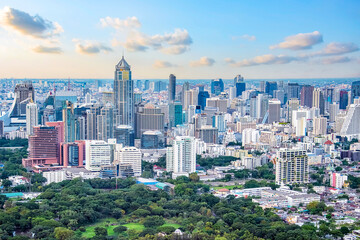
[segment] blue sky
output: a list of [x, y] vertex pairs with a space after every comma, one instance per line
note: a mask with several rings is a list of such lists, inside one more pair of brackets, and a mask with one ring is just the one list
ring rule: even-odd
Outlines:
[[68, 78], [112, 78], [115, 65], [124, 51], [126, 59], [132, 66], [133, 78], [167, 78], [170, 73], [174, 73], [178, 78], [188, 79], [232, 78], [239, 73], [246, 78], [303, 78], [360, 77], [360, 1], [225, 1], [65, 1], [32, 1], [2, 0], [0, 6], [0, 78]]

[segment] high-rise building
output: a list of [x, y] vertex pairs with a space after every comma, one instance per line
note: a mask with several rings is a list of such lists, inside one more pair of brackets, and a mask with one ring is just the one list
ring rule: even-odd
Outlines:
[[134, 131], [132, 127], [128, 125], [120, 125], [115, 128], [114, 138], [116, 139], [116, 143], [118, 144], [122, 144], [124, 146], [134, 146], [134, 140], [135, 136]]
[[273, 92], [276, 90], [277, 90], [277, 82], [268, 82], [267, 80], [265, 87], [265, 93], [269, 94], [270, 96], [274, 96]]
[[277, 152], [277, 158], [275, 159], [276, 173], [276, 184], [282, 185], [283, 184], [292, 184], [296, 183], [298, 184], [305, 183], [309, 183], [309, 172], [308, 157], [306, 154], [306, 150], [286, 149], [282, 149]]
[[120, 124], [120, 117], [122, 117], [118, 114], [118, 110], [113, 107], [112, 105], [108, 103], [107, 105], [102, 108], [101, 107], [100, 113], [97, 117], [97, 140], [101, 140], [108, 141], [108, 139], [112, 139], [116, 137], [114, 135], [116, 127]]
[[283, 90], [276, 90], [273, 92], [274, 98], [278, 99], [281, 103], [282, 106], [285, 102], [285, 91]]
[[246, 82], [245, 84], [244, 79], [241, 75], [237, 75], [234, 79], [234, 85], [236, 89], [236, 97], [241, 96], [242, 94], [246, 89]]
[[270, 99], [268, 105], [268, 112], [269, 110], [268, 119], [268, 123], [272, 124], [274, 122], [280, 122], [281, 103], [279, 100], [275, 99]]
[[294, 110], [298, 110], [300, 105], [300, 103], [298, 99], [293, 98], [288, 100], [287, 109], [288, 109], [287, 116], [287, 121], [291, 123], [292, 123], [292, 117], [293, 113], [292, 113]]
[[318, 136], [319, 135], [325, 135], [327, 131], [327, 118], [323, 117], [315, 117], [313, 120], [313, 131], [314, 135]]
[[185, 82], [182, 87], [181, 96], [181, 104], [184, 105], [185, 97], [185, 95], [184, 97], [186, 91], [190, 90], [190, 86], [189, 82]]
[[136, 87], [140, 90], [142, 90], [142, 81], [141, 80], [137, 80], [136, 83]]
[[303, 85], [300, 94], [300, 102], [301, 106], [305, 106], [311, 108], [313, 103], [313, 95], [314, 87], [309, 85]]
[[210, 97], [209, 92], [207, 91], [200, 91], [198, 95], [198, 105], [202, 107], [201, 108], [203, 111], [206, 106], [206, 99]]
[[87, 110], [86, 117], [86, 124], [87, 122], [86, 129], [86, 139], [89, 140], [96, 140], [98, 139], [97, 120], [97, 116], [100, 115], [100, 110], [101, 110], [100, 106], [94, 106]]
[[196, 171], [196, 153], [195, 138], [186, 136], [177, 136], [173, 141], [172, 146], [167, 148], [166, 161], [166, 167], [167, 171], [177, 173], [191, 173]]
[[213, 127], [210, 125], [204, 125], [199, 128], [197, 128], [195, 134], [196, 138], [200, 139], [206, 143], [214, 144], [218, 144], [218, 132], [219, 132], [218, 128], [214, 127]]
[[313, 103], [312, 107], [314, 107], [319, 108], [321, 116], [322, 115], [324, 115], [325, 109], [325, 104], [324, 95], [321, 89], [320, 88], [316, 88], [313, 92]]
[[113, 157], [113, 150], [114, 152], [113, 146], [112, 146], [106, 142], [101, 140], [87, 140], [86, 142], [85, 140], [86, 148], [86, 163], [85, 168], [90, 171], [100, 171], [102, 165], [109, 165], [112, 163]]
[[169, 104], [169, 128], [174, 127], [175, 127], [178, 125], [184, 124], [183, 123], [183, 112], [181, 103], [177, 102], [175, 102]]
[[344, 90], [341, 90], [340, 93], [340, 100], [339, 104], [340, 104], [339, 108], [343, 110], [345, 110], [347, 108], [349, 101], [348, 95], [348, 91]]
[[152, 130], [156, 130], [162, 132], [164, 131], [164, 114], [162, 113], [160, 108], [156, 108], [152, 105], [151, 104], [147, 104], [147, 105], [138, 108], [138, 110], [136, 114], [136, 138], [141, 138], [142, 133], [146, 131]]
[[346, 115], [345, 119], [340, 132], [341, 135], [356, 135], [360, 134], [360, 126], [359, 122], [360, 116], [360, 104], [351, 104]]
[[170, 102], [175, 101], [176, 95], [176, 76], [172, 74], [171, 73], [169, 77], [168, 94], [168, 102]]
[[85, 158], [85, 141], [76, 141], [78, 142], [68, 143], [61, 143], [60, 146], [60, 164], [65, 167], [72, 166], [83, 166]]
[[4, 133], [4, 121], [0, 120], [0, 137], [3, 137]]
[[123, 147], [115, 150], [115, 160], [114, 165], [123, 164], [131, 165], [134, 173], [134, 176], [137, 177], [141, 175], [142, 168], [141, 162], [142, 154], [140, 150], [138, 148], [134, 147]]
[[184, 102], [183, 109], [186, 110], [187, 110], [189, 105], [197, 105], [198, 103], [198, 94], [200, 94], [196, 91], [198, 90], [193, 89], [185, 91], [184, 96]]
[[31, 82], [27, 82], [29, 83], [16, 84], [15, 89], [15, 94], [13, 108], [12, 106], [10, 117], [14, 117], [25, 116], [26, 114], [26, 104], [32, 101], [35, 102], [35, 98], [34, 89]]
[[37, 125], [38, 125], [39, 121], [38, 120], [38, 108], [36, 103], [32, 102], [31, 102], [26, 105], [26, 128], [27, 134], [28, 136], [33, 134], [33, 127]]
[[66, 101], [66, 104], [63, 109], [63, 117], [64, 125], [65, 142], [74, 142], [76, 138], [75, 137], [75, 132], [76, 134], [75, 127], [75, 119], [74, 108], [72, 103], [68, 101]]
[[263, 93], [265, 92], [265, 81], [260, 81], [260, 86], [259, 91]]
[[225, 114], [223, 113], [217, 113], [212, 117], [213, 122], [212, 126], [218, 129], [218, 132], [226, 132], [226, 123], [227, 123], [225, 119]]
[[222, 79], [220, 78], [216, 79], [213, 79], [211, 82], [211, 94], [216, 95], [216, 96], [221, 94], [224, 90], [224, 84]]
[[351, 90], [351, 103], [355, 103], [354, 102], [355, 97], [360, 97], [360, 81], [356, 81], [352, 83]]
[[29, 136], [29, 154], [27, 159], [23, 159], [22, 163], [24, 167], [33, 167], [36, 165], [46, 165], [55, 164], [59, 163], [60, 151], [59, 152], [60, 144], [60, 139], [59, 128], [52, 126], [34, 126], [33, 129], [33, 134]]
[[329, 116], [329, 121], [331, 122], [335, 122], [336, 118], [337, 114], [338, 116], [339, 110], [339, 104], [335, 102], [331, 104], [330, 103]]
[[150, 81], [149, 80], [145, 80], [144, 85], [144, 91], [149, 90], [150, 86]]
[[286, 87], [287, 100], [288, 99], [299, 99], [300, 97], [300, 87], [298, 83], [288, 83]]
[[217, 97], [212, 97], [214, 98], [210, 98], [206, 99], [206, 106], [209, 107], [213, 107], [217, 108], [219, 112], [227, 113], [227, 108], [228, 100], [226, 99], [221, 99]]
[[134, 107], [135, 107], [134, 102], [134, 89], [130, 66], [123, 57], [122, 58], [115, 68], [114, 91], [115, 96], [114, 98], [115, 106], [120, 116], [120, 120], [119, 124], [125, 125], [129, 125], [134, 127], [135, 118]]
[[330, 183], [332, 187], [337, 188], [343, 188], [348, 179], [348, 176], [346, 175], [341, 174], [343, 173], [330, 173]]

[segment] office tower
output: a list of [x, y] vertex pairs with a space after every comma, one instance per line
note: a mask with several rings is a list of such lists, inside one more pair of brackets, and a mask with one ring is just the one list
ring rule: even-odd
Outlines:
[[285, 94], [284, 90], [276, 90], [273, 92], [274, 98], [278, 99], [281, 103], [282, 106], [285, 102]]
[[27, 82], [29, 83], [16, 84], [14, 94], [15, 92], [14, 103], [12, 107], [10, 117], [14, 117], [25, 116], [26, 114], [26, 104], [32, 101], [35, 102], [35, 96], [34, 89], [31, 82]]
[[279, 90], [283, 90], [284, 88], [284, 81], [282, 80], [278, 82], [278, 88]]
[[334, 93], [334, 88], [330, 88], [326, 87], [325, 88], [322, 93], [324, 98], [324, 100], [325, 110], [328, 111], [331, 103], [334, 101], [335, 94]]
[[134, 147], [122, 147], [124, 148], [116, 149], [115, 155], [115, 165], [122, 164], [132, 165], [131, 166], [135, 177], [141, 176], [141, 162], [142, 154], [140, 150], [138, 148]]
[[236, 98], [236, 87], [229, 87], [229, 99], [232, 100], [235, 98]]
[[348, 181], [348, 176], [346, 175], [341, 174], [343, 173], [330, 173], [330, 185], [335, 188], [343, 188], [345, 183]]
[[316, 88], [313, 92], [313, 102], [312, 107], [315, 107], [320, 109], [320, 114], [323, 115], [324, 115], [325, 109], [325, 104], [324, 95], [321, 89], [320, 88]]
[[87, 122], [86, 129], [86, 139], [89, 140], [97, 140], [97, 136], [98, 132], [97, 127], [97, 116], [100, 115], [100, 110], [101, 110], [100, 106], [96, 106], [96, 105], [87, 110], [86, 115], [86, 124]]
[[218, 133], [219, 132], [223, 133], [226, 132], [226, 123], [227, 123], [225, 119], [225, 114], [223, 113], [215, 113], [215, 114], [212, 118], [213, 122], [212, 120], [212, 125], [213, 127], [218, 129]]
[[339, 104], [334, 102], [335, 103], [330, 104], [329, 115], [329, 121], [331, 122], [335, 122], [336, 116], [338, 115], [339, 111]]
[[47, 122], [46, 121], [45, 126], [51, 127], [55, 127], [58, 131], [58, 136], [59, 142], [64, 142], [65, 140], [65, 125], [63, 121], [58, 121], [56, 122]]
[[60, 145], [60, 139], [59, 128], [52, 126], [34, 126], [33, 129], [33, 134], [29, 136], [29, 151], [28, 158], [22, 160], [23, 167], [33, 167], [36, 165], [46, 165], [55, 164], [59, 163], [59, 159], [60, 153], [59, 149]]
[[144, 149], [157, 149], [164, 148], [165, 146], [165, 141], [164, 134], [159, 131], [147, 131], [143, 133], [141, 137], [141, 148]]
[[286, 87], [287, 99], [299, 99], [300, 97], [300, 87], [298, 83], [288, 83]]
[[113, 157], [113, 148], [110, 143], [109, 145], [107, 142], [100, 140], [86, 140], [85, 143], [86, 161], [85, 168], [90, 171], [100, 171], [102, 165], [109, 165], [112, 163]]
[[100, 113], [97, 117], [97, 139], [100, 140], [108, 141], [108, 139], [113, 139], [116, 127], [120, 124], [120, 120], [121, 116], [118, 114], [118, 110], [114, 108], [111, 104], [108, 103], [105, 107], [101, 108]]
[[243, 91], [247, 90], [246, 89], [246, 85], [244, 81], [244, 79], [241, 75], [237, 75], [234, 79], [234, 85], [236, 89], [236, 97], [241, 96]]
[[212, 107], [217, 108], [219, 112], [227, 113], [227, 108], [228, 100], [226, 99], [221, 99], [217, 97], [212, 97], [214, 98], [207, 98], [206, 101], [206, 107]]
[[291, 123], [292, 123], [292, 118], [293, 112], [294, 110], [298, 110], [300, 105], [300, 101], [297, 99], [290, 99], [288, 102], [287, 110], [288, 108], [287, 117], [287, 121]]
[[242, 132], [242, 146], [245, 146], [247, 144], [254, 143], [258, 143], [259, 141], [260, 135], [258, 130], [249, 128], [248, 129], [244, 129]]
[[360, 96], [360, 81], [354, 81], [353, 83], [352, 81], [351, 92], [351, 103], [355, 103], [354, 102], [355, 97], [356, 97]]
[[154, 84], [154, 89], [153, 90], [154, 92], [158, 92], [162, 91], [162, 81], [156, 81]]
[[114, 138], [116, 139], [116, 143], [118, 144], [122, 144], [124, 146], [134, 146], [134, 141], [135, 135], [134, 131], [132, 127], [127, 125], [120, 125], [115, 128]]
[[3, 137], [4, 135], [4, 121], [0, 120], [0, 137]]
[[193, 89], [185, 91], [184, 96], [184, 103], [183, 108], [185, 111], [187, 110], [189, 105], [197, 105], [198, 103], [198, 94], [200, 94], [196, 91], [198, 90]]
[[175, 101], [176, 95], [176, 76], [172, 74], [171, 73], [169, 77], [168, 94], [168, 102], [170, 102]]
[[183, 112], [181, 103], [177, 102], [175, 102], [169, 104], [169, 128], [175, 127], [178, 125], [184, 124], [183, 123]]
[[114, 105], [114, 92], [103, 91], [105, 92], [101, 92], [101, 96], [102, 96], [101, 100], [101, 104], [104, 105], [108, 104], [109, 103], [113, 105]]
[[201, 108], [203, 111], [206, 106], [206, 99], [210, 97], [209, 92], [207, 91], [199, 91], [198, 98], [198, 105], [202, 107]]
[[37, 104], [31, 101], [31, 102], [26, 105], [26, 128], [27, 134], [28, 136], [33, 134], [33, 127], [37, 125], [38, 125], [38, 109]]
[[187, 112], [187, 116], [186, 123], [193, 123], [194, 121], [194, 117], [196, 113], [197, 107], [196, 105], [191, 105], [189, 106], [188, 107]]
[[181, 98], [181, 104], [184, 105], [185, 97], [185, 95], [184, 97], [186, 91], [190, 90], [190, 86], [189, 82], [185, 82], [182, 87]]
[[83, 116], [81, 116], [77, 118], [75, 122], [75, 130], [76, 128], [75, 140], [85, 140], [86, 138], [86, 118]]
[[265, 93], [269, 94], [270, 96], [274, 96], [273, 93], [276, 89], [277, 91], [277, 82], [268, 82], [267, 80], [265, 87]]
[[71, 102], [67, 101], [66, 100], [66, 104], [63, 109], [63, 116], [62, 118], [64, 122], [64, 126], [65, 142], [74, 142], [75, 140], [75, 117], [73, 105]]
[[314, 135], [318, 136], [319, 135], [325, 135], [327, 132], [327, 118], [323, 117], [315, 117], [313, 123], [313, 131]]
[[140, 90], [142, 90], [142, 81], [141, 80], [137, 80], [136, 83], [136, 87]]
[[119, 124], [132, 126], [134, 129], [134, 118], [135, 120], [134, 111], [134, 86], [131, 76], [131, 71], [130, 66], [125, 60], [123, 56], [120, 61], [116, 66], [115, 72], [114, 89], [115, 98], [114, 96], [115, 103], [115, 107], [120, 115], [120, 120]]
[[149, 80], [145, 80], [144, 85], [144, 91], [149, 90], [150, 86], [150, 81]]
[[85, 103], [87, 104], [91, 104], [91, 94], [90, 93], [86, 93], [85, 98]]
[[276, 171], [276, 184], [282, 185], [285, 184], [292, 184], [296, 183], [298, 184], [305, 183], [309, 183], [309, 172], [308, 157], [306, 154], [306, 150], [286, 149], [282, 149], [277, 152], [277, 157], [275, 161]]
[[340, 93], [340, 104], [339, 108], [343, 110], [345, 110], [347, 108], [349, 100], [348, 96], [348, 92], [345, 90], [341, 90]]
[[275, 99], [270, 99], [268, 105], [268, 113], [269, 111], [268, 118], [268, 123], [271, 124], [274, 122], [280, 122], [280, 116], [281, 106], [281, 102], [279, 100]]
[[360, 134], [360, 126], [359, 122], [360, 116], [360, 104], [351, 104], [346, 115], [345, 119], [340, 132], [340, 135], [353, 135]]
[[256, 118], [260, 120], [262, 120], [265, 116], [265, 115], [268, 110], [268, 99], [267, 95], [263, 94], [259, 94], [256, 98]]
[[141, 134], [146, 131], [151, 130], [157, 130], [161, 132], [165, 131], [164, 130], [164, 114], [162, 113], [160, 108], [156, 108], [152, 105], [151, 104], [147, 104], [147, 105], [138, 108], [138, 110], [136, 114], [136, 138], [141, 138]]
[[60, 153], [61, 151], [60, 158], [60, 164], [65, 167], [72, 166], [83, 166], [85, 158], [85, 141], [76, 141], [78, 142], [68, 143], [61, 143], [60, 146]]
[[211, 82], [211, 94], [216, 95], [216, 96], [220, 94], [224, 91], [224, 84], [222, 79], [220, 78], [216, 79], [213, 79]]
[[299, 110], [295, 110], [291, 113], [293, 113], [292, 120], [292, 127], [293, 125], [296, 129], [296, 136], [305, 136], [307, 132], [307, 119], [309, 119], [310, 111], [303, 109]]
[[134, 93], [134, 101], [135, 105], [136, 105], [142, 102], [142, 93]]
[[166, 161], [166, 169], [168, 172], [181, 173], [191, 173], [196, 171], [196, 157], [195, 138], [187, 136], [177, 136], [173, 141], [172, 146], [167, 148]]
[[260, 86], [259, 91], [263, 93], [265, 92], [265, 81], [260, 81]]
[[312, 107], [313, 99], [313, 95], [314, 87], [309, 85], [303, 85], [303, 86], [300, 93], [300, 102], [301, 106], [305, 106], [310, 108]]

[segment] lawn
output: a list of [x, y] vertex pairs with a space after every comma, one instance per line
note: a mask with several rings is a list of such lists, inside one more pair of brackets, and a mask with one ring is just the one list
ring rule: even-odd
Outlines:
[[211, 187], [215, 190], [224, 189], [225, 188], [231, 190], [235, 188], [238, 188], [239, 189], [244, 187], [241, 185], [230, 185], [228, 186], [224, 186], [220, 187], [220, 186], [215, 187]]
[[134, 229], [138, 231], [141, 231], [145, 229], [145, 226], [143, 224], [137, 223], [129, 223], [127, 224], [121, 225], [127, 227], [129, 229]]

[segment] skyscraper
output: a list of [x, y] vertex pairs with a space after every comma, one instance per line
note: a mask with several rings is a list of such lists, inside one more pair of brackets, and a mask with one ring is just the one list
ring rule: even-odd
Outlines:
[[176, 90], [176, 76], [172, 74], [171, 73], [169, 77], [168, 94], [168, 100], [169, 104], [170, 102], [175, 100]]
[[164, 114], [162, 113], [160, 108], [155, 108], [153, 105], [149, 104], [143, 107], [139, 107], [139, 109], [136, 114], [136, 138], [141, 138], [142, 133], [149, 130], [157, 130], [161, 132], [165, 131], [164, 130]]
[[313, 92], [313, 104], [312, 106], [320, 109], [320, 114], [323, 115], [325, 110], [325, 102], [324, 95], [321, 89], [320, 88], [316, 88]]
[[269, 113], [268, 118], [268, 123], [272, 124], [274, 122], [280, 122], [280, 116], [281, 106], [281, 102], [277, 99], [270, 99], [269, 102], [268, 109]]
[[145, 80], [144, 85], [144, 91], [148, 90], [150, 87], [150, 81], [149, 80]]
[[292, 123], [292, 117], [293, 113], [291, 113], [295, 110], [298, 110], [299, 108], [300, 103], [298, 99], [289, 99], [287, 109], [288, 109], [287, 116], [287, 121], [291, 123]]
[[131, 71], [130, 66], [123, 57], [122, 58], [115, 68], [114, 90], [115, 98], [115, 106], [120, 116], [120, 122], [119, 124], [132, 126], [134, 129], [134, 86], [133, 81], [131, 77]]
[[220, 78], [216, 79], [213, 79], [211, 82], [211, 93], [215, 95], [219, 95], [220, 93], [224, 91], [224, 84], [222, 79]]
[[273, 93], [276, 89], [277, 91], [277, 82], [268, 82], [267, 80], [265, 87], [265, 93], [270, 94], [268, 95], [274, 96]]
[[182, 107], [181, 103], [177, 102], [175, 102], [170, 104], [169, 105], [169, 128], [174, 127], [183, 123], [183, 118]]
[[353, 104], [355, 97], [360, 96], [360, 81], [356, 81], [352, 83], [351, 90], [351, 104], [352, 102]]
[[349, 99], [348, 98], [348, 92], [345, 90], [341, 90], [340, 93], [340, 100], [339, 104], [340, 104], [339, 108], [343, 110], [345, 110], [347, 108]]
[[65, 142], [74, 142], [75, 140], [75, 119], [74, 108], [72, 103], [68, 101], [66, 101], [66, 104], [63, 109], [63, 119], [65, 127], [64, 129], [65, 133]]
[[166, 161], [166, 170], [170, 172], [179, 173], [191, 173], [196, 171], [196, 155], [195, 138], [186, 136], [177, 136], [173, 142], [172, 146], [167, 148]]
[[313, 95], [314, 87], [309, 85], [304, 85], [301, 90], [300, 95], [300, 102], [301, 106], [305, 106], [311, 108], [312, 106], [313, 99]]
[[236, 97], [241, 96], [243, 91], [245, 91], [246, 87], [246, 85], [244, 81], [244, 79], [241, 75], [237, 75], [234, 79], [234, 85], [236, 89]]
[[360, 134], [360, 126], [359, 122], [360, 116], [360, 104], [351, 104], [346, 115], [345, 119], [340, 132], [341, 135], [355, 135]]
[[276, 184], [287, 184], [300, 183], [298, 184], [305, 183], [309, 183], [309, 172], [308, 157], [306, 154], [306, 150], [286, 149], [282, 149], [277, 152], [277, 157], [275, 161], [276, 171]]
[[107, 105], [100, 110], [100, 115], [97, 116], [97, 128], [98, 132], [97, 135], [97, 139], [100, 140], [108, 141], [108, 139], [116, 138], [115, 137], [115, 131], [116, 127], [120, 124], [119, 121], [120, 117], [116, 108], [115, 110], [112, 105], [109, 103]]
[[314, 118], [313, 131], [314, 135], [325, 135], [327, 131], [327, 118], [323, 117], [316, 117]]
[[298, 83], [288, 83], [286, 87], [287, 99], [291, 99], [294, 98], [299, 99], [300, 89], [300, 87]]
[[122, 147], [124, 148], [117, 149], [115, 153], [115, 164], [126, 164], [131, 165], [134, 173], [134, 176], [140, 176], [141, 174], [141, 162], [142, 154], [140, 150], [138, 148], [134, 147]]
[[29, 135], [33, 134], [33, 127], [37, 125], [38, 125], [39, 121], [38, 120], [38, 108], [36, 103], [32, 102], [31, 102], [26, 105], [26, 129], [28, 137]]
[[204, 110], [204, 109], [206, 106], [206, 99], [210, 97], [210, 96], [208, 91], [200, 91], [198, 95], [198, 105], [200, 105], [202, 110]]

